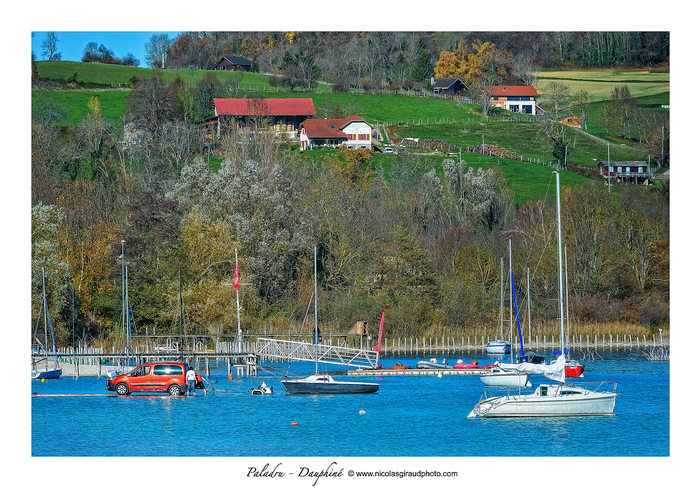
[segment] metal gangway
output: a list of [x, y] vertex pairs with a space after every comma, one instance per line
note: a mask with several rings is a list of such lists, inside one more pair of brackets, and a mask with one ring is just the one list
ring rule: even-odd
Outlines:
[[286, 361], [306, 361], [363, 368], [377, 368], [379, 353], [372, 350], [361, 349], [321, 344], [265, 338], [257, 338], [257, 353], [260, 358], [274, 358]]

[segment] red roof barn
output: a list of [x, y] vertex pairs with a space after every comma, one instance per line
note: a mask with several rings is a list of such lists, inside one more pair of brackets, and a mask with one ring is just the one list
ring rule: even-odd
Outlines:
[[255, 98], [232, 99], [214, 98], [215, 115], [220, 123], [224, 121], [235, 121], [241, 126], [250, 126], [251, 117], [262, 117], [266, 119], [268, 124], [274, 128], [276, 132], [296, 132], [300, 123], [316, 114], [313, 100], [309, 98], [269, 98], [265, 99]]

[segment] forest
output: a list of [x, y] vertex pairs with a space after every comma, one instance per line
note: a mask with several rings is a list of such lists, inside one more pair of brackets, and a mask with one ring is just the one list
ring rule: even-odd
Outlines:
[[[90, 98], [88, 113], [79, 124], [65, 126], [66, 108], [48, 100], [33, 105], [31, 151], [32, 333], [41, 326], [42, 267], [46, 272], [46, 294], [57, 343], [70, 346], [73, 334], [90, 344], [115, 345], [120, 338], [123, 275], [126, 269], [134, 334], [182, 334], [183, 320], [188, 334], [233, 334], [236, 329], [236, 297], [232, 286], [237, 254], [241, 281], [241, 317], [244, 334], [311, 334], [312, 324], [307, 316], [313, 287], [314, 247], [318, 248], [319, 316], [323, 331], [346, 333], [359, 320], [376, 326], [385, 311], [388, 337], [452, 335], [480, 332], [493, 335], [498, 321], [502, 262], [506, 279], [511, 258], [516, 296], [522, 301], [529, 289], [533, 324], [544, 329], [558, 317], [555, 302], [558, 286], [553, 175], [538, 200], [515, 204], [514, 189], [498, 162], [485, 166], [451, 153], [436, 159], [417, 150], [381, 159], [372, 151], [323, 150], [301, 155], [294, 143], [282, 143], [267, 131], [228, 127], [215, 137], [199, 129], [212, 97], [226, 89], [217, 84], [194, 91], [177, 79], [169, 83], [156, 76], [134, 83], [119, 127], [108, 120], [99, 97]], [[601, 181], [590, 177], [568, 185], [563, 177], [562, 212], [570, 317], [583, 324], [618, 323], [653, 328], [669, 324], [669, 185], [651, 188], [617, 185], [612, 193]], [[382, 84], [410, 74], [422, 52], [431, 52], [428, 74], [435, 73], [441, 49], [455, 50], [487, 35], [447, 33], [185, 33], [169, 45], [168, 60], [181, 66], [208, 66], [223, 53], [251, 56], [260, 71], [280, 71], [285, 54], [303, 64], [302, 46], [311, 44], [313, 61], [330, 84], [336, 76], [354, 85], [365, 79]], [[621, 63], [644, 65], [668, 60], [668, 36], [661, 33], [489, 33], [489, 41], [517, 57], [525, 51], [552, 65], [594, 66]], [[348, 60], [348, 52], [367, 52], [367, 60]], [[512, 63], [503, 76], [514, 76]]]

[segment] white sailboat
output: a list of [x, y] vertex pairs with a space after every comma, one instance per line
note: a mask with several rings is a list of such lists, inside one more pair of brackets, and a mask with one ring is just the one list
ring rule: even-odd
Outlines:
[[[127, 352], [126, 346], [128, 343], [129, 349], [129, 358], [125, 359], [123, 363], [120, 361], [115, 368], [107, 371], [106, 376], [111, 379], [121, 375], [126, 374], [133, 370], [137, 365], [133, 360], [133, 353], [130, 320], [131, 313], [129, 305], [128, 282], [128, 266], [124, 266], [122, 261], [123, 270], [122, 289], [122, 318], [123, 336], [126, 335], [126, 343], [123, 343], [122, 351]], [[122, 246], [122, 260], [124, 255]], [[124, 241], [121, 242], [123, 247]]]
[[[62, 370], [59, 366], [58, 358], [53, 334], [53, 330], [51, 325], [45, 288], [45, 272], [43, 267], [42, 269], [42, 304], [44, 319], [44, 344], [42, 345], [44, 350], [44, 359], [32, 363], [32, 367], [31, 378], [41, 380], [58, 378], [62, 375]], [[48, 331], [50, 328], [53, 347], [53, 351], [55, 355], [55, 367], [49, 370], [48, 361], [49, 363], [47, 346], [48, 344]], [[44, 370], [40, 371], [37, 367], [36, 362], [44, 362]]]
[[[480, 379], [485, 385], [490, 386], [520, 388], [532, 386], [529, 380], [529, 371], [513, 369], [508, 369], [501, 366], [509, 366], [496, 361], [496, 365], [490, 372], [481, 374]], [[513, 334], [513, 326], [512, 313], [513, 307], [514, 289], [512, 267], [511, 241], [509, 239], [509, 258], [510, 292], [510, 333], [511, 339]], [[511, 363], [510, 366], [513, 365], [513, 351], [508, 343]]]
[[488, 354], [503, 355], [511, 353], [511, 343], [503, 339], [503, 258], [501, 258], [501, 297], [499, 318], [500, 328], [500, 339], [495, 339], [488, 342], [486, 348]]
[[[554, 365], [524, 363], [511, 366], [515, 369], [524, 369], [541, 371], [548, 378], [558, 382], [554, 384], [544, 384], [537, 387], [533, 394], [511, 394], [489, 397], [485, 394], [469, 414], [467, 418], [484, 417], [537, 417], [562, 416], [613, 415], [616, 399], [616, 382], [603, 382], [593, 389], [589, 389], [579, 386], [567, 385], [565, 371], [566, 356], [561, 354]], [[559, 271], [559, 292], [562, 351], [564, 351], [564, 312], [562, 270], [561, 216], [559, 178], [559, 173], [556, 171], [557, 191], [558, 251]]]
[[314, 250], [314, 274], [315, 282], [314, 289], [315, 311], [314, 343], [315, 365], [315, 374], [302, 379], [289, 379], [281, 381], [288, 394], [348, 394], [371, 393], [378, 391], [379, 387], [378, 383], [359, 382], [347, 381], [336, 381], [331, 375], [323, 373], [319, 375], [318, 366], [318, 344], [320, 337], [318, 326], [317, 290], [316, 265], [316, 247]]

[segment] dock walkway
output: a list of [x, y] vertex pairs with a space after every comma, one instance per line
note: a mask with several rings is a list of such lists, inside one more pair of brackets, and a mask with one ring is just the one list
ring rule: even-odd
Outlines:
[[356, 370], [349, 370], [346, 374], [353, 376], [403, 376], [426, 375], [479, 375], [490, 372], [490, 368], [488, 369], [399, 369], [395, 370], [387, 369], [372, 370], [374, 369]]

